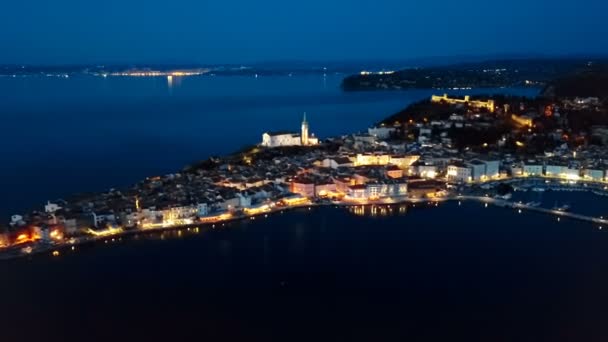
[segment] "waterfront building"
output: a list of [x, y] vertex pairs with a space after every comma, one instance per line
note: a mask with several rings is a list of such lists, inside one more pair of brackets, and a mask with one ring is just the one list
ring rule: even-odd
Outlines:
[[449, 181], [456, 182], [468, 182], [472, 180], [472, 172], [470, 167], [464, 164], [459, 162], [451, 163], [447, 168], [447, 176]]
[[370, 183], [365, 185], [365, 197], [371, 199], [377, 199], [382, 197], [386, 197], [388, 193], [388, 187], [386, 184], [376, 183]]
[[604, 171], [599, 169], [595, 169], [585, 168], [582, 173], [583, 174], [583, 178], [587, 180], [598, 181], [603, 181], [604, 179]]
[[510, 172], [513, 177], [523, 176], [523, 166], [520, 164], [514, 164], [510, 166]]
[[309, 199], [299, 194], [292, 194], [281, 199], [280, 201], [285, 204], [293, 206], [296, 205], [308, 204], [309, 203]]
[[535, 162], [536, 161], [529, 161], [528, 163], [524, 163], [522, 167], [522, 172], [523, 176], [542, 176], [543, 174], [543, 165]]
[[481, 159], [481, 160], [485, 165], [485, 175], [487, 179], [492, 179], [499, 178], [500, 176], [500, 161], [498, 160], [486, 159]]
[[430, 198], [439, 197], [445, 195], [446, 191], [445, 183], [441, 181], [429, 180], [421, 180], [419, 181], [411, 181], [408, 185], [408, 193], [410, 197], [415, 198], [423, 198], [427, 197]]
[[363, 184], [355, 184], [357, 185], [352, 185], [348, 186], [347, 191], [347, 193], [346, 193], [349, 198], [363, 200], [363, 199], [367, 199], [367, 192], [368, 194], [367, 186]]
[[315, 184], [315, 196], [318, 197], [335, 196], [337, 192], [337, 187], [335, 183], [330, 181], [326, 181], [324, 182], [320, 182], [317, 184]]
[[311, 179], [296, 179], [291, 182], [290, 191], [293, 193], [302, 195], [302, 196], [310, 198], [315, 197], [315, 182]]
[[571, 180], [576, 180], [580, 179], [581, 175], [581, 170], [578, 168], [570, 167], [565, 170], [564, 178]]
[[480, 181], [485, 180], [486, 176], [486, 164], [483, 162], [479, 160], [472, 160], [467, 165], [471, 171], [471, 179], [474, 181]]
[[399, 181], [401, 182], [390, 183], [392, 182], [385, 183], [367, 184], [367, 194], [368, 198], [372, 199], [376, 198], [397, 197], [402, 197], [407, 195], [407, 185], [406, 181]]
[[195, 217], [198, 213], [198, 208], [191, 206], [179, 206], [175, 207], [172, 207], [162, 210], [162, 214], [164, 222], [170, 222], [172, 221], [186, 219]]
[[547, 164], [545, 167], [545, 175], [548, 177], [561, 177], [566, 174], [566, 170], [568, 169], [568, 165], [552, 164]]
[[365, 184], [357, 184], [348, 186], [346, 194], [349, 199], [362, 200], [376, 200], [391, 197], [402, 197], [408, 195], [408, 184], [406, 179], [402, 178], [400, 179], [376, 181]]
[[490, 99], [486, 101], [476, 100], [471, 100], [469, 95], [464, 96], [464, 99], [456, 98], [451, 98], [446, 94], [442, 95], [444, 96], [432, 95], [431, 102], [436, 103], [443, 103], [441, 102], [452, 104], [465, 104], [471, 107], [481, 109], [485, 109], [493, 113], [495, 110], [495, 104], [494, 100]]

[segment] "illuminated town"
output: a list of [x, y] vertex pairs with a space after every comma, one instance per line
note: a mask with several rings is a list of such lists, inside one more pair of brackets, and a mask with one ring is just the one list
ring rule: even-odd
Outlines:
[[538, 204], [509, 201], [512, 190], [543, 191], [547, 189], [585, 190], [604, 195], [608, 194], [608, 151], [592, 142], [608, 140], [608, 128], [593, 126], [585, 131], [572, 127], [577, 124], [568, 120], [568, 112], [597, 112], [606, 105], [596, 98], [531, 99], [503, 97], [491, 98], [452, 98], [442, 94], [423, 101], [424, 111], [408, 110], [387, 119], [362, 132], [321, 140], [309, 132], [309, 120], [305, 113], [298, 132], [263, 133], [261, 143], [247, 151], [221, 158], [212, 158], [171, 174], [147, 178], [131, 188], [50, 201], [39, 211], [13, 215], [7, 227], [0, 230], [0, 257], [9, 258], [44, 252], [56, 256], [85, 242], [103, 241], [138, 232], [205, 226], [218, 229], [227, 221], [249, 219], [294, 208], [310, 208], [323, 205], [352, 207], [352, 213], [360, 214], [365, 206], [373, 206], [373, 211], [383, 213], [389, 205], [426, 202], [434, 204], [449, 200], [460, 201], [469, 200], [523, 210], [532, 210], [593, 222], [601, 226], [608, 223], [603, 217], [590, 217], [568, 212], [568, 207], [540, 208]]

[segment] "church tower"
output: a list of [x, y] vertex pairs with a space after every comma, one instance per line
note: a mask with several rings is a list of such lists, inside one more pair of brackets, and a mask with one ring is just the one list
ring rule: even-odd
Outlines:
[[307, 146], [305, 145], [309, 145], [309, 128], [308, 123], [306, 117], [306, 113], [304, 113], [303, 119], [301, 127], [301, 144]]

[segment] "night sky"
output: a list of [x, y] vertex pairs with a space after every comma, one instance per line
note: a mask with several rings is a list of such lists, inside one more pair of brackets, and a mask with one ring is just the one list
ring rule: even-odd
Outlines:
[[72, 0], [4, 0], [0, 12], [0, 63], [101, 63], [118, 62], [147, 63], [158, 62], [243, 63], [259, 61], [298, 60], [392, 59], [431, 56], [523, 54], [608, 54], [608, 26], [605, 21], [608, 11], [608, 0], [512, 0], [494, 1], [488, 0], [436, 1], [408, 0], [317, 0], [297, 1], [275, 0], [116, 0], [93, 1]]

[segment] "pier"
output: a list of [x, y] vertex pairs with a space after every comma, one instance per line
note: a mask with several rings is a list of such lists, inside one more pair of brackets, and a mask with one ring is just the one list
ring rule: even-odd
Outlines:
[[564, 217], [593, 223], [603, 225], [608, 225], [608, 219], [604, 219], [596, 217], [584, 215], [563, 211], [527, 205], [522, 203], [513, 202], [490, 197], [464, 196], [458, 196], [454, 199], [463, 200], [470, 200], [492, 204], [497, 206], [538, 212], [557, 216], [558, 217]]

